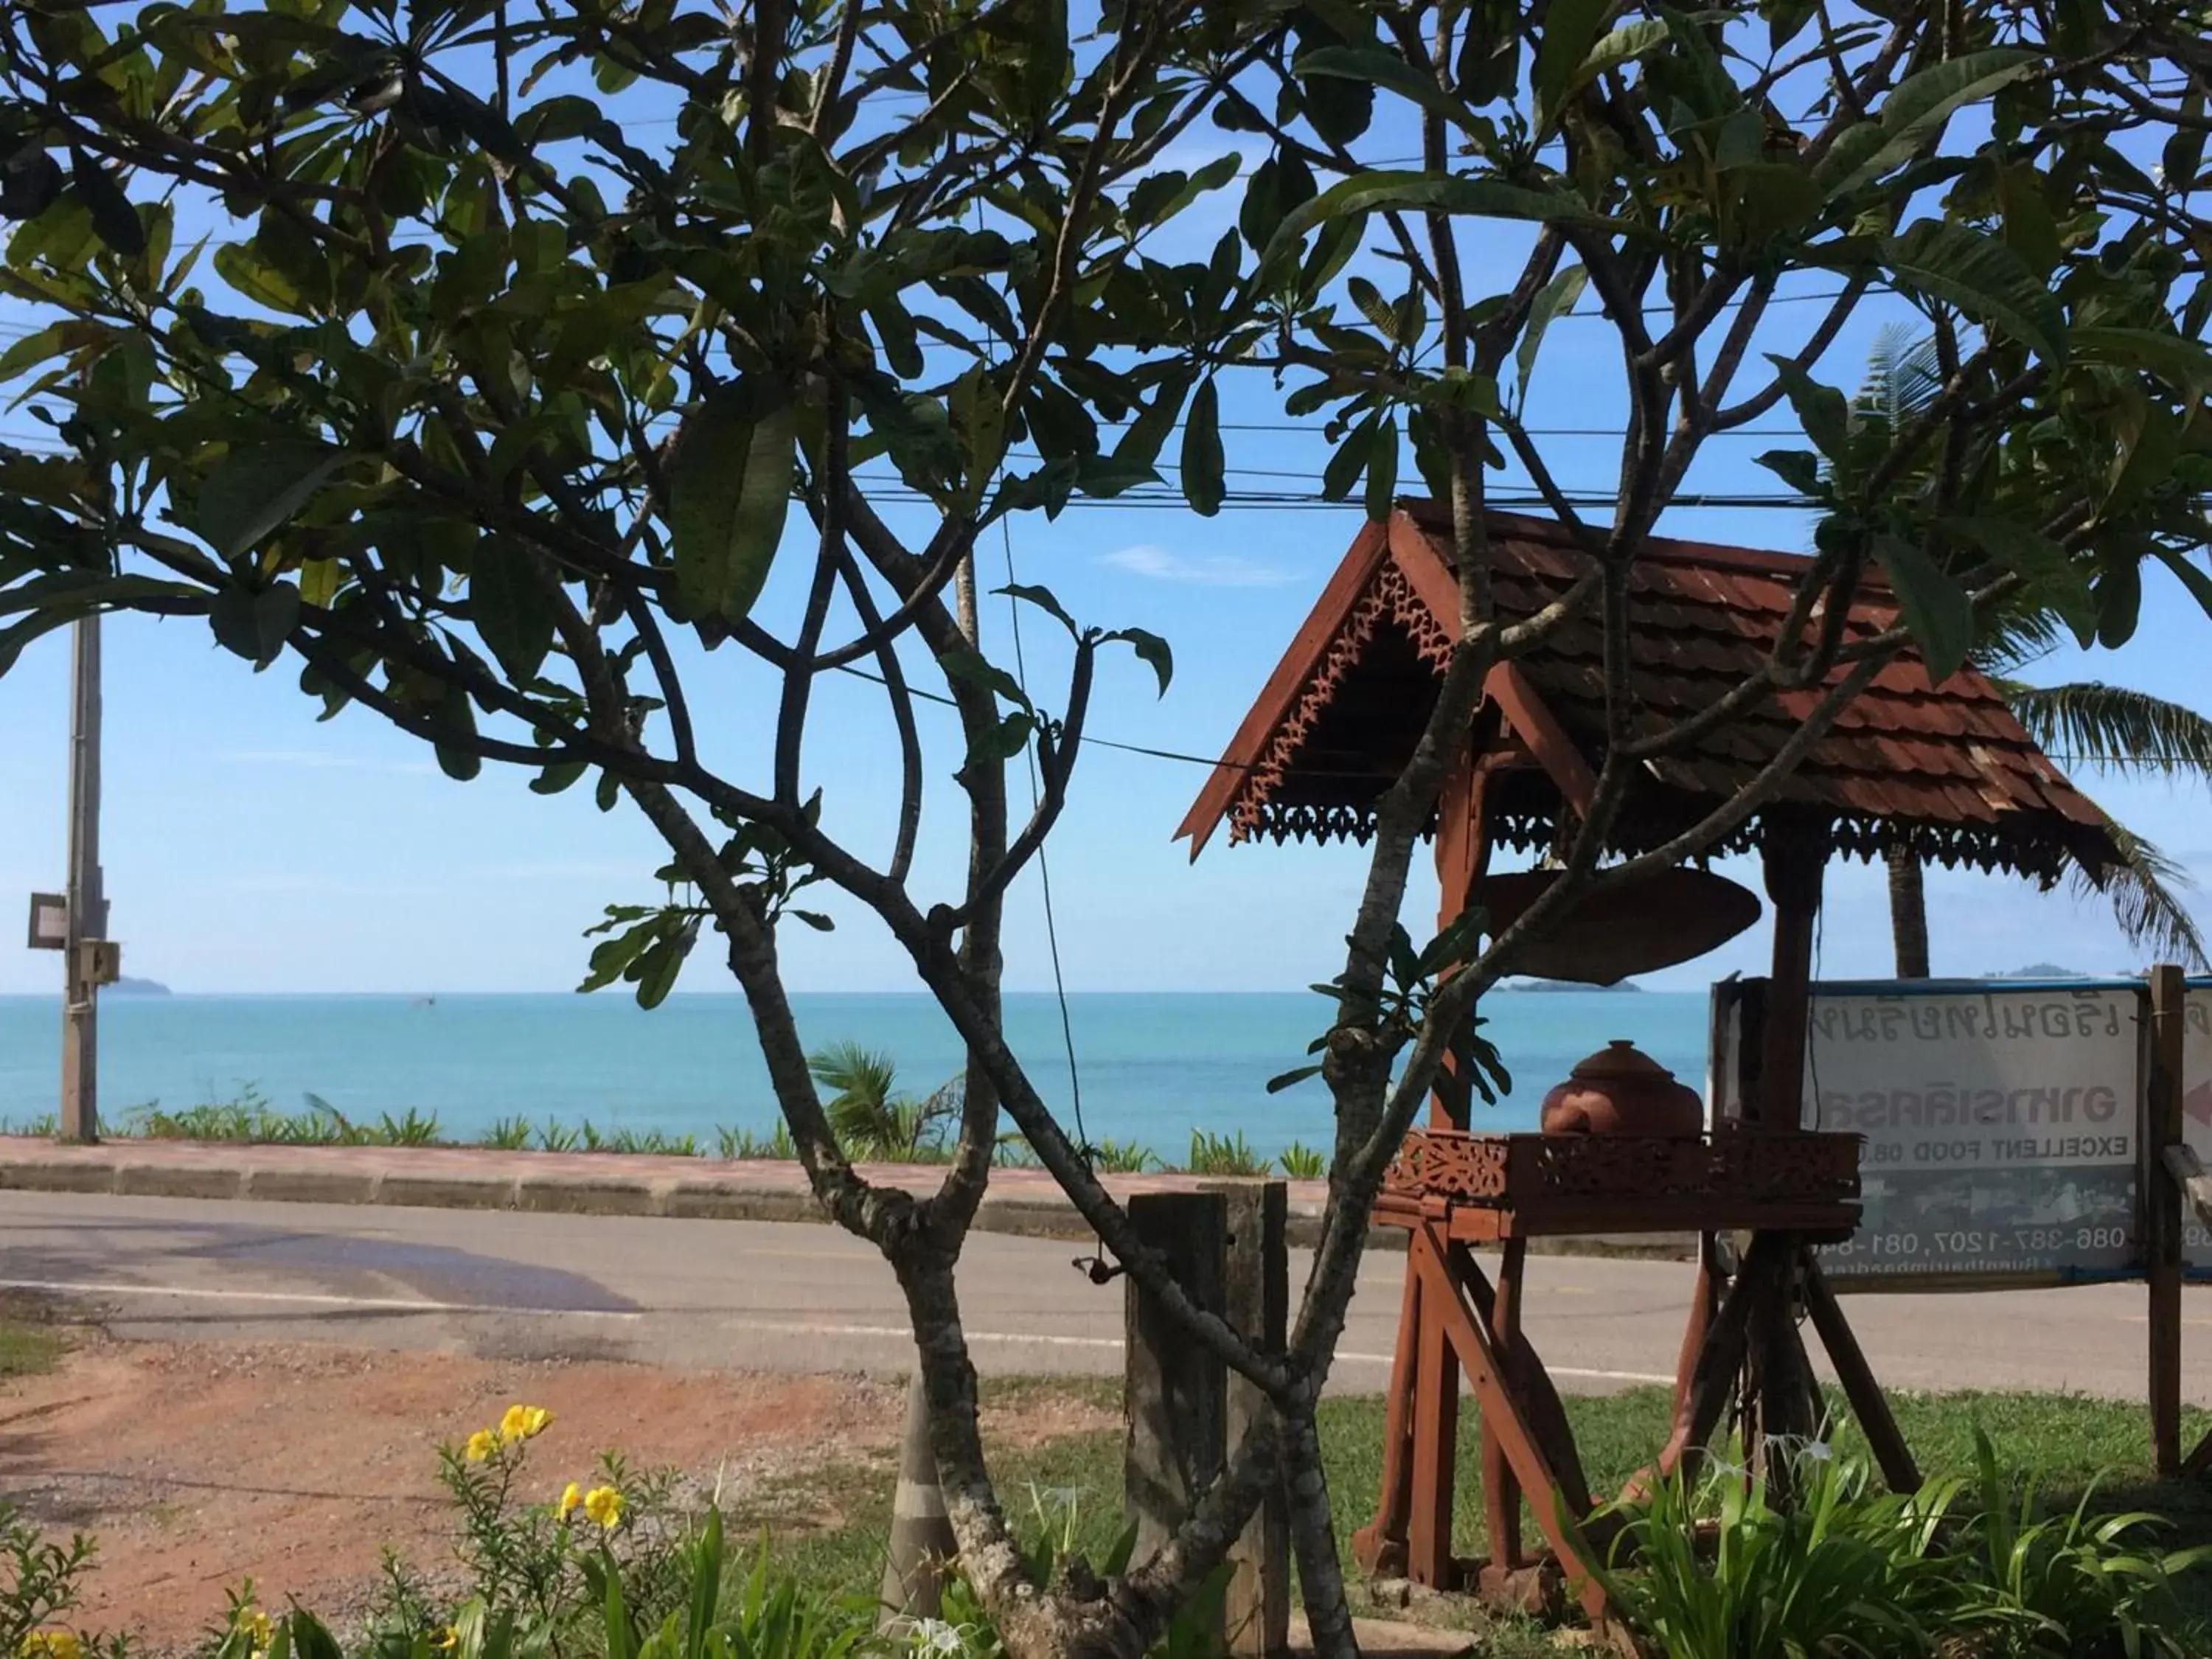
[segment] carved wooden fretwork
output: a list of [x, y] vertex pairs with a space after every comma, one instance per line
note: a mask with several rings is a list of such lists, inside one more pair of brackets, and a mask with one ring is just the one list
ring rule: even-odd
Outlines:
[[1229, 812], [1232, 844], [1264, 834], [1280, 839], [1286, 834], [1352, 833], [1364, 840], [1364, 830], [1352, 828], [1359, 813], [1346, 813], [1345, 824], [1282, 823], [1280, 811], [1270, 813], [1272, 798], [1283, 783], [1318, 720], [1335, 697], [1382, 626], [1394, 626], [1409, 640], [1419, 656], [1441, 675], [1449, 660], [1451, 643], [1445, 631], [1394, 562], [1384, 562], [1302, 689], [1295, 706], [1268, 741], [1239, 787]]

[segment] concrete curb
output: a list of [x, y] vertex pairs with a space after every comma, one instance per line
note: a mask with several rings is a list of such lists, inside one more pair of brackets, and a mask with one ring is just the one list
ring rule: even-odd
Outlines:
[[[827, 1219], [808, 1190], [777, 1165], [775, 1178], [749, 1182], [731, 1176], [629, 1173], [617, 1170], [538, 1174], [498, 1169], [422, 1170], [332, 1167], [339, 1155], [324, 1148], [288, 1160], [278, 1148], [244, 1148], [237, 1164], [223, 1160], [224, 1147], [163, 1143], [160, 1151], [140, 1145], [0, 1153], [0, 1190], [220, 1201], [242, 1200], [780, 1223], [825, 1223]], [[1091, 1237], [1076, 1210], [1055, 1191], [988, 1194], [976, 1214], [977, 1231], [1080, 1242]], [[1695, 1252], [1691, 1235], [1531, 1240], [1534, 1253], [1688, 1260]], [[1320, 1206], [1313, 1199], [1293, 1199], [1285, 1229], [1292, 1246], [1310, 1249], [1319, 1240]], [[1370, 1230], [1370, 1249], [1403, 1249], [1407, 1237], [1400, 1228], [1376, 1227]], [[482, 1153], [488, 1164], [541, 1155]], [[473, 1155], [442, 1158], [447, 1166]]]

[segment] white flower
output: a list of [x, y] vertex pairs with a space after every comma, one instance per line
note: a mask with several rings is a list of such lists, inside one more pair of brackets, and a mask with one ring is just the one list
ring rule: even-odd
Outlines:
[[931, 1656], [933, 1659], [955, 1659], [967, 1650], [967, 1632], [963, 1628], [942, 1620], [924, 1618], [915, 1621], [910, 1636], [912, 1651], [918, 1656]]

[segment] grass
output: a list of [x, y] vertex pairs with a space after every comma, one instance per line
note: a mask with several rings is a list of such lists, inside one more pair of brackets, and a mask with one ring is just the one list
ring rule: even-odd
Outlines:
[[0, 1319], [0, 1380], [50, 1373], [57, 1367], [67, 1346], [60, 1334], [49, 1328]]
[[[2169, 1518], [2176, 1542], [2212, 1541], [2212, 1496], [2193, 1485], [2155, 1482], [2149, 1471], [2145, 1415], [2141, 1405], [2025, 1393], [1893, 1395], [1898, 1420], [1928, 1478], [1972, 1475], [1975, 1426], [1989, 1433], [2002, 1459], [2033, 1474], [2047, 1503], [2070, 1503], [2094, 1481], [2098, 1510], [2148, 1510]], [[895, 1469], [885, 1461], [828, 1466], [798, 1484], [764, 1494], [744, 1518], [748, 1528], [769, 1528], [780, 1557], [811, 1583], [838, 1592], [874, 1586], [881, 1574]], [[1097, 1560], [1121, 1527], [1121, 1431], [1085, 1431], [1034, 1444], [992, 1447], [992, 1469], [1001, 1502], [1024, 1536], [1060, 1527], [1071, 1510], [1077, 1546]], [[1565, 1401], [1594, 1492], [1611, 1493], [1650, 1462], [1665, 1437], [1670, 1407], [1667, 1391], [1649, 1388]], [[1360, 1582], [1348, 1550], [1352, 1534], [1371, 1518], [1380, 1480], [1385, 1402], [1377, 1395], [1326, 1400], [1320, 1413], [1323, 1451], [1350, 1582]], [[1455, 1537], [1463, 1553], [1474, 1552], [1482, 1519], [1479, 1437], [1472, 1409], [1464, 1413], [1456, 1458]], [[1056, 1392], [1111, 1405], [1112, 1384], [1031, 1381], [985, 1385], [986, 1405], [1004, 1406], [1021, 1390]], [[1550, 1652], [1549, 1638], [1528, 1626], [1486, 1625], [1486, 1653], [1504, 1656]], [[2188, 1586], [2190, 1613], [2212, 1630], [2212, 1568]], [[2191, 1410], [2184, 1431], [2191, 1442], [2212, 1425], [2212, 1413]], [[1853, 1431], [1840, 1437], [1846, 1450], [1864, 1450]], [[1540, 1536], [1530, 1515], [1523, 1534], [1533, 1542]]]
[[0, 1291], [0, 1380], [46, 1374], [56, 1369], [69, 1346], [65, 1335], [56, 1326], [57, 1305], [47, 1297], [24, 1291]]

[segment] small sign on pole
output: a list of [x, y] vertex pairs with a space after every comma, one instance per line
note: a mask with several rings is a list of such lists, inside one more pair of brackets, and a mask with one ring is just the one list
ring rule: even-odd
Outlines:
[[66, 947], [68, 901], [61, 894], [35, 893], [31, 896], [29, 915], [28, 948], [59, 951]]

